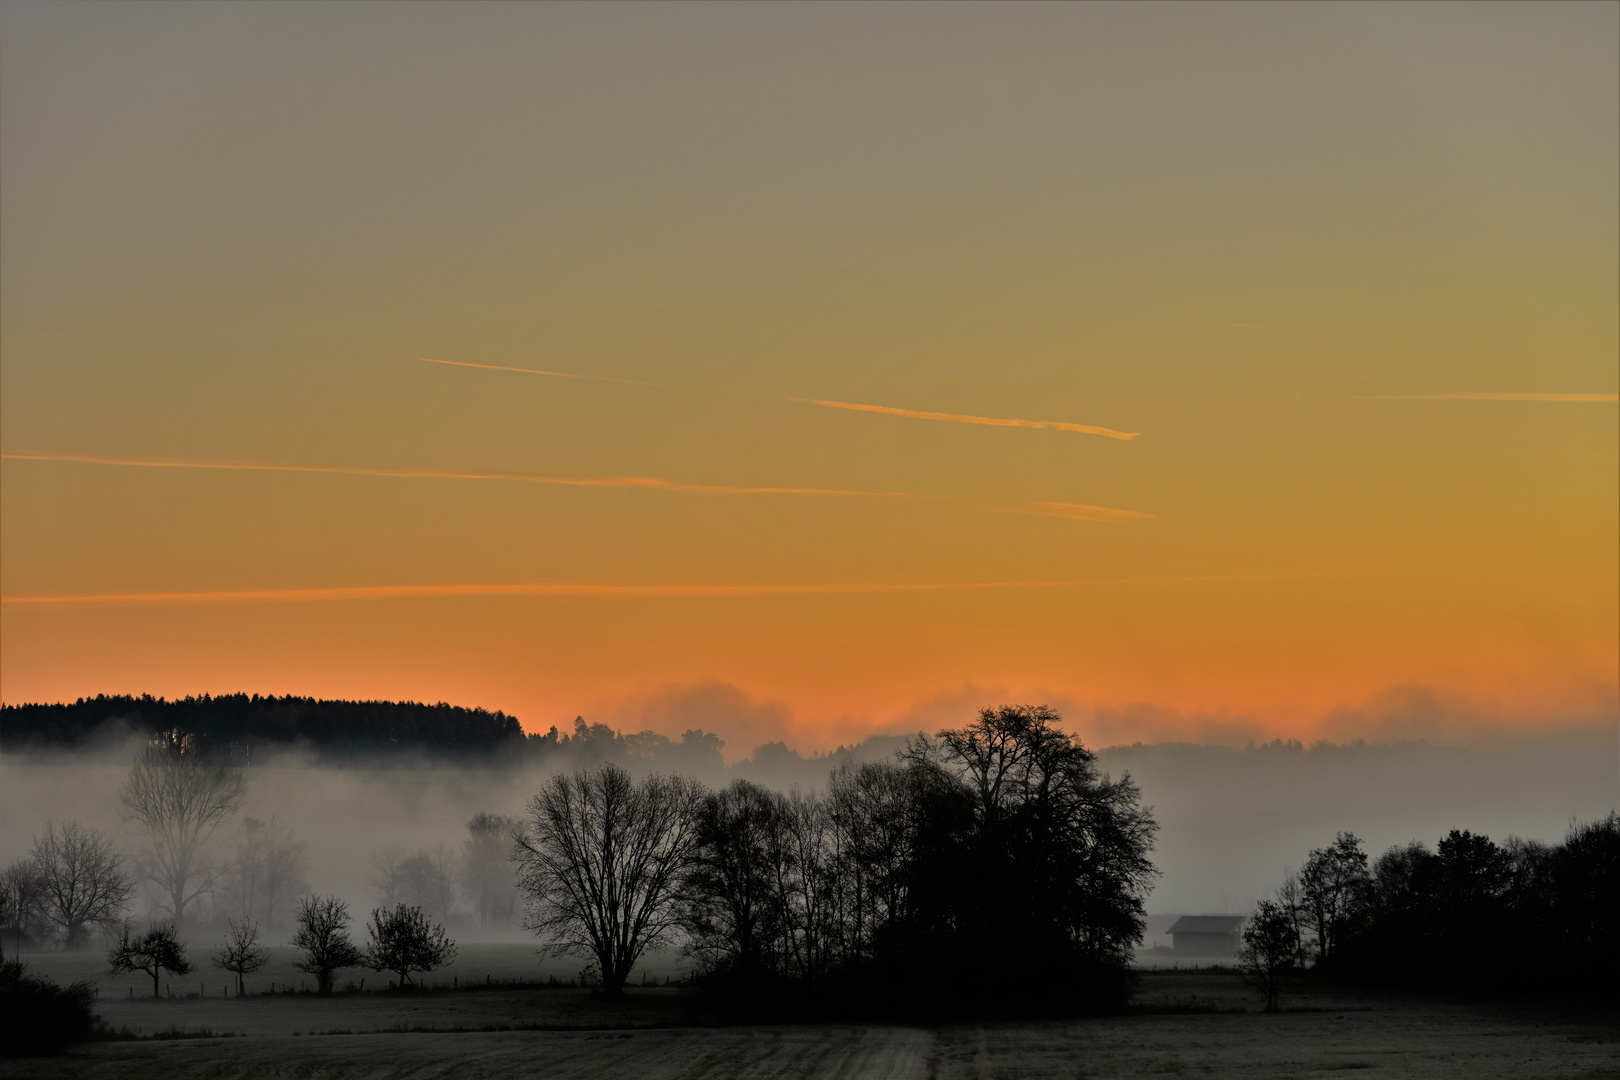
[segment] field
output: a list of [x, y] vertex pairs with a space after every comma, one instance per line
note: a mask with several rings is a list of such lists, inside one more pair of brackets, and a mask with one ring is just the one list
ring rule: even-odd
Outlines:
[[543, 1076], [548, 1078], [851, 1077], [1099, 1077], [1153, 1075], [1308, 1077], [1351, 1071], [1366, 1077], [1465, 1077], [1471, 1080], [1517, 1077], [1620, 1078], [1620, 1019], [1597, 1009], [1517, 1006], [1303, 990], [1287, 998], [1282, 1015], [1253, 1012], [1255, 1000], [1229, 972], [1144, 971], [1131, 1012], [1118, 1016], [1066, 1021], [915, 1027], [848, 1024], [712, 1028], [687, 1025], [684, 993], [674, 988], [635, 987], [617, 1004], [576, 989], [500, 987], [419, 993], [349, 993], [326, 999], [295, 993], [224, 996], [145, 997], [104, 993], [100, 1010], [109, 1025], [143, 1035], [137, 1040], [91, 1044], [63, 1058], [7, 1063], [7, 1076], [44, 1078], [337, 1077]]

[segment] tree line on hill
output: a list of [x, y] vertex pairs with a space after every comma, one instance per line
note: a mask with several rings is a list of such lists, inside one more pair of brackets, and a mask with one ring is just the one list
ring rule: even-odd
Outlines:
[[235, 694], [188, 697], [171, 701], [149, 695], [105, 695], [57, 704], [30, 703], [0, 706], [0, 749], [11, 751], [27, 748], [72, 748], [86, 745], [110, 725], [122, 725], [144, 737], [172, 731], [208, 744], [221, 753], [249, 754], [257, 746], [303, 743], [332, 754], [372, 754], [411, 750], [458, 754], [490, 754], [524, 745], [524, 733], [516, 718], [500, 712], [407, 702], [323, 700], [289, 695], [284, 697]]
[[517, 718], [501, 712], [408, 702], [358, 702], [236, 694], [167, 700], [150, 696], [99, 696], [65, 704], [0, 705], [0, 752], [78, 751], [127, 740], [185, 739], [247, 764], [275, 760], [275, 754], [291, 749], [309, 752], [326, 764], [424, 760], [508, 767], [578, 768], [611, 761], [639, 773], [654, 770], [712, 779], [730, 774], [771, 781], [774, 786], [818, 784], [836, 765], [890, 755], [904, 744], [905, 736], [872, 735], [858, 745], [806, 757], [779, 741], [756, 746], [751, 757], [728, 766], [721, 754], [726, 743], [712, 732], [692, 728], [673, 738], [653, 731], [626, 732], [577, 716], [570, 726], [525, 735]]
[[1242, 967], [1273, 1008], [1291, 976], [1308, 966], [1335, 977], [1376, 985], [1457, 990], [1510, 990], [1520, 993], [1615, 993], [1615, 970], [1620, 964], [1620, 813], [1571, 828], [1561, 844], [1510, 839], [1501, 844], [1467, 830], [1453, 830], [1432, 849], [1419, 842], [1392, 847], [1370, 862], [1361, 839], [1342, 831], [1329, 846], [1310, 851], [1300, 872], [1288, 875], [1273, 898], [1261, 902], [1243, 933]]

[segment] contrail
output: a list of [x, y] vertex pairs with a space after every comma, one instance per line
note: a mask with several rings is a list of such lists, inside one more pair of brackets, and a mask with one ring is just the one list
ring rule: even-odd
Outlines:
[[1620, 402], [1620, 394], [1610, 393], [1543, 393], [1526, 392], [1522, 393], [1461, 393], [1418, 395], [1381, 395], [1368, 397], [1364, 400], [1394, 400], [1417, 401], [1459, 400], [1540, 402], [1567, 403], [1609, 403]]
[[[990, 426], [1056, 430], [1101, 436], [1126, 441], [1136, 438], [1139, 433], [1122, 432], [1110, 428], [1055, 421], [1043, 421], [912, 410], [895, 407], [788, 396], [781, 396], [777, 399], [831, 408], [911, 418]], [[392, 353], [397, 358], [445, 365], [574, 379], [646, 386], [663, 386], [668, 385], [637, 380], [476, 363], [443, 360]]]
[[399, 354], [390, 354], [397, 358], [450, 366], [456, 366], [479, 369], [532, 374], [560, 378], [631, 385], [652, 386], [662, 386], [663, 384], [631, 379], [534, 369], [437, 359]]
[[118, 605], [123, 604], [239, 604], [490, 597], [558, 597], [668, 599], [741, 598], [833, 594], [862, 594], [1075, 588], [1117, 585], [1212, 583], [1320, 576], [1324, 575], [1239, 575], [982, 582], [835, 584], [701, 584], [639, 585], [554, 582], [442, 585], [394, 585], [311, 588], [21, 596], [0, 597], [0, 606]]
[[1125, 441], [1137, 438], [1139, 433], [1123, 432], [1108, 428], [1064, 422], [991, 417], [905, 409], [894, 407], [795, 397], [783, 399], [830, 408], [930, 420], [991, 426], [1055, 430], [1094, 435]]
[[1153, 514], [1115, 508], [1063, 502], [1031, 501], [874, 490], [777, 486], [748, 486], [686, 483], [659, 478], [628, 476], [589, 477], [508, 471], [432, 470], [366, 466], [195, 459], [139, 458], [29, 452], [2, 452], [0, 459], [57, 462], [127, 467], [328, 474], [402, 479], [489, 480], [564, 486], [630, 488], [700, 494], [731, 495], [789, 495], [946, 502], [995, 511], [1090, 521], [1146, 520]]

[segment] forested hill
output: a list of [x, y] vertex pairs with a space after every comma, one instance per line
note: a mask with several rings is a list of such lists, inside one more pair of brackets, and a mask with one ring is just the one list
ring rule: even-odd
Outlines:
[[140, 733], [178, 731], [198, 737], [206, 743], [239, 751], [259, 745], [305, 743], [319, 750], [338, 754], [417, 750], [445, 753], [491, 753], [524, 738], [518, 720], [501, 712], [408, 702], [326, 700], [293, 696], [282, 697], [238, 694], [213, 697], [205, 695], [171, 701], [146, 695], [84, 697], [70, 704], [25, 704], [0, 706], [0, 749], [81, 746], [108, 723], [121, 723]]

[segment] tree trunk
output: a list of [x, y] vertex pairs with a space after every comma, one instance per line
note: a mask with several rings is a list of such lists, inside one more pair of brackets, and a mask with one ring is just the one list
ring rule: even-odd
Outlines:
[[154, 998], [160, 997], [159, 986], [159, 981], [160, 969], [154, 968], [152, 972], [152, 976], [154, 983], [154, 990], [153, 994]]

